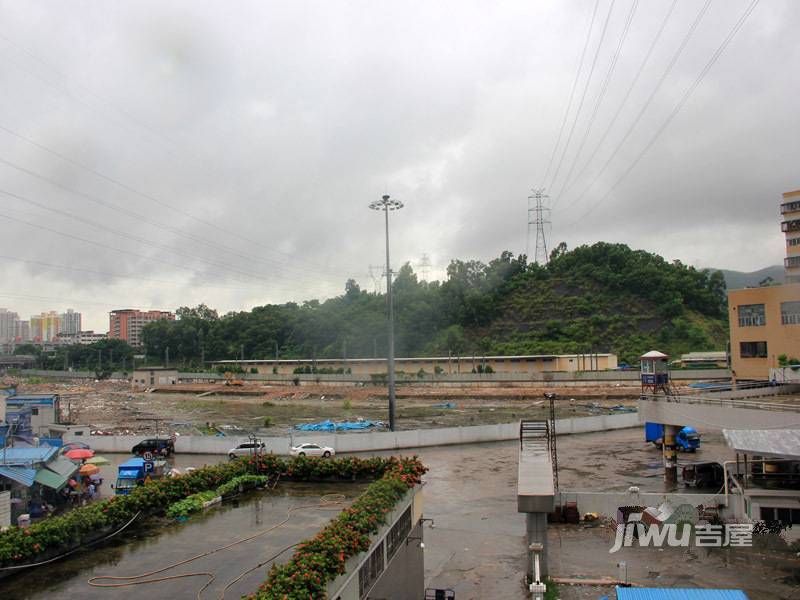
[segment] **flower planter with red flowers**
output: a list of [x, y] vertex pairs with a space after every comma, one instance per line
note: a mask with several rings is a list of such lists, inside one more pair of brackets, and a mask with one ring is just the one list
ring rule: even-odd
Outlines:
[[[359, 459], [355, 458], [325, 459], [303, 457], [292, 459], [268, 455], [256, 458], [244, 458], [217, 465], [205, 467], [177, 477], [157, 480], [136, 488], [129, 495], [117, 496], [74, 509], [62, 515], [46, 518], [26, 528], [14, 526], [0, 533], [0, 567], [31, 564], [62, 555], [73, 549], [98, 540], [121, 527], [138, 515], [137, 523], [149, 519], [162, 516], [169, 506], [193, 494], [216, 489], [235, 478], [254, 473], [267, 476], [271, 479], [287, 479], [295, 481], [309, 481], [319, 477], [337, 477], [341, 480], [378, 478], [390, 473], [401, 473], [410, 469], [394, 458], [379, 458]], [[18, 571], [0, 571], [0, 578]]]

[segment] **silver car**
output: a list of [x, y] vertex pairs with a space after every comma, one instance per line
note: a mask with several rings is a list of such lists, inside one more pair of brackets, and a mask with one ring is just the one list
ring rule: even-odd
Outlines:
[[312, 443], [306, 443], [290, 448], [290, 455], [295, 456], [319, 456], [327, 458], [333, 456], [335, 453], [334, 449], [330, 447], [325, 447]]
[[263, 443], [243, 443], [229, 450], [228, 453], [229, 458], [233, 459], [238, 457], [255, 455], [256, 454], [260, 455], [265, 453], [266, 449], [266, 445]]

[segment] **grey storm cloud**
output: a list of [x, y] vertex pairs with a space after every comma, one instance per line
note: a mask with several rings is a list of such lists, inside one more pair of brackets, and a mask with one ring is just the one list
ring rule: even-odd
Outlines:
[[[383, 261], [382, 219], [366, 205], [388, 191], [407, 205], [392, 217], [393, 262], [418, 264], [423, 252], [432, 258], [434, 275], [441, 278], [451, 258], [491, 259], [502, 251], [525, 252], [527, 195], [544, 182], [554, 204], [550, 243], [622, 242], [699, 266], [750, 270], [781, 262], [778, 202], [782, 192], [797, 188], [800, 46], [796, 42], [800, 5], [790, 1], [759, 2], [676, 116], [654, 137], [749, 6], [750, 0], [724, 2], [607, 0], [556, 2], [115, 2], [0, 1], [0, 249], [1, 305], [28, 314], [71, 306], [88, 314], [87, 326], [103, 330], [108, 310], [125, 306], [168, 308], [205, 302], [226, 312], [264, 303], [327, 297], [341, 292], [348, 276], [372, 289], [369, 267]], [[637, 125], [625, 136], [701, 11], [703, 16]], [[596, 15], [570, 112], [565, 112], [595, 6]], [[626, 94], [661, 24], [664, 31], [623, 105]], [[554, 147], [563, 121], [562, 144]]]

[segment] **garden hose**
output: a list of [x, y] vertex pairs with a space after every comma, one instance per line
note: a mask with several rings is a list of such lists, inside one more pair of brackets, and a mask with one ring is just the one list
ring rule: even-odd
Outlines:
[[124, 525], [118, 530], [104, 537], [88, 543], [79, 546], [70, 551], [50, 559], [41, 562], [19, 565], [5, 567], [1, 567], [0, 571], [21, 569], [25, 569], [48, 564], [66, 557], [84, 548], [109, 539], [120, 533], [130, 525], [141, 513], [140, 510]]
[[[87, 583], [93, 587], [108, 588], [118, 588], [153, 583], [182, 578], [206, 576], [210, 579], [198, 590], [196, 598], [200, 600], [202, 594], [216, 578], [215, 574], [210, 572], [193, 572], [153, 578], [153, 576], [211, 555], [223, 551], [265, 535], [285, 525], [291, 518], [293, 513], [300, 510], [314, 509], [321, 510], [339, 507], [344, 501], [346, 497], [342, 494], [328, 494], [322, 497], [318, 503], [298, 506], [289, 508], [285, 518], [277, 524], [248, 536], [158, 569], [136, 575], [124, 576], [103, 575], [90, 578]], [[275, 558], [296, 544], [286, 548], [264, 563], [244, 572], [226, 586], [221, 597], [224, 597], [224, 592], [244, 576]]]

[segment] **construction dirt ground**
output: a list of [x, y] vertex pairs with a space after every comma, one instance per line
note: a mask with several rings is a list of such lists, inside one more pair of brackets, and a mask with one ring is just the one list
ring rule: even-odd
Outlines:
[[[93, 431], [111, 434], [136, 434], [153, 432], [157, 420], [161, 434], [168, 430], [185, 435], [256, 432], [261, 435], [282, 435], [292, 426], [326, 420], [341, 421], [363, 419], [382, 423], [387, 417], [387, 388], [374, 386], [278, 385], [227, 386], [220, 384], [179, 384], [151, 391], [133, 387], [129, 382], [110, 381], [71, 383], [27, 382], [23, 379], [5, 383], [17, 383], [19, 393], [57, 393], [61, 395], [62, 412], [70, 422], [90, 425]], [[639, 386], [594, 385], [579, 387], [397, 387], [397, 416], [399, 429], [409, 429], [506, 423], [523, 418], [543, 418], [550, 409], [544, 392], [556, 392], [556, 417], [563, 418], [633, 411], [640, 391]]]

